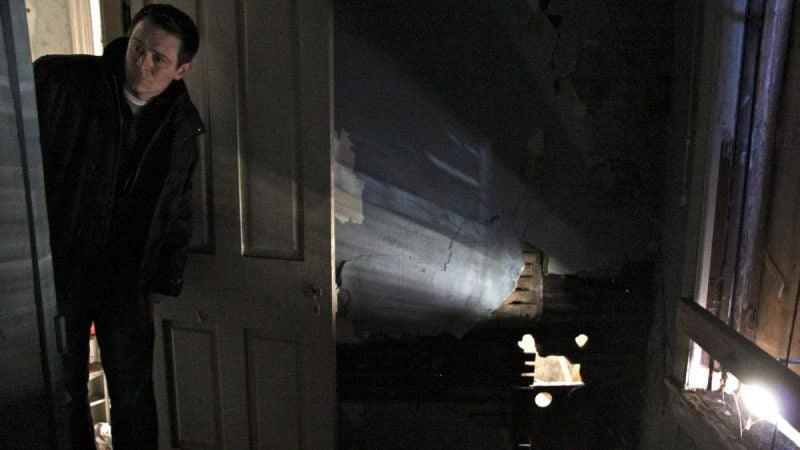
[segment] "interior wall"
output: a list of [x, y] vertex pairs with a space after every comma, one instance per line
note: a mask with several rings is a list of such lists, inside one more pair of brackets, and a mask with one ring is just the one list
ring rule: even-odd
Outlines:
[[688, 188], [686, 175], [691, 168], [687, 145], [693, 135], [687, 123], [695, 114], [696, 91], [694, 67], [699, 58], [692, 50], [699, 40], [694, 26], [697, 22], [695, 15], [698, 5], [691, 1], [677, 1], [675, 5], [674, 20], [675, 30], [674, 60], [671, 106], [669, 118], [670, 130], [666, 147], [665, 188], [662, 229], [661, 254], [656, 271], [655, 284], [655, 302], [653, 310], [653, 323], [650, 336], [647, 378], [640, 447], [644, 449], [671, 449], [676, 447], [680, 437], [680, 432], [674, 417], [667, 407], [668, 398], [664, 380], [670, 373], [676, 357], [675, 313], [676, 301], [684, 292], [683, 286], [684, 262], [686, 258], [687, 222], [689, 213], [684, 199]]
[[69, 0], [25, 0], [30, 34], [32, 61], [45, 54], [69, 54], [73, 52], [70, 19]]
[[336, 60], [336, 255], [340, 293], [339, 318], [352, 322], [361, 338], [373, 333], [425, 335], [447, 332], [460, 335], [485, 318], [512, 289], [523, 265], [520, 242], [516, 238], [509, 205], [498, 190], [504, 180], [513, 182], [513, 174], [498, 173], [486, 140], [459, 120], [438, 100], [436, 94], [405, 71], [389, 54], [337, 23]]
[[129, 26], [131, 15], [130, 7], [126, 5], [124, 0], [102, 0], [100, 4], [101, 8], [102, 34], [103, 47], [116, 38], [122, 36], [126, 33], [126, 26]]
[[[661, 233], [661, 253], [657, 262], [655, 300], [648, 352], [647, 372], [640, 449], [655, 449], [699, 448], [691, 433], [684, 429], [675, 414], [676, 403], [671, 400], [672, 390], [683, 390], [689, 352], [689, 341], [678, 335], [675, 314], [679, 298], [695, 297], [703, 255], [702, 251], [704, 214], [710, 204], [706, 199], [710, 185], [707, 176], [710, 155], [720, 151], [725, 140], [731, 140], [732, 132], [724, 140], [719, 137], [734, 124], [721, 114], [720, 103], [727, 96], [717, 91], [723, 79], [738, 77], [738, 67], [728, 67], [732, 74], [723, 71], [719, 60], [741, 43], [741, 36], [730, 31], [731, 26], [741, 28], [743, 15], [735, 13], [743, 2], [716, 0], [705, 2], [675, 2], [673, 19], [675, 25], [669, 130], [666, 148], [665, 186]], [[674, 384], [674, 389], [667, 388], [667, 384]], [[737, 90], [735, 84], [727, 89]]]
[[33, 77], [23, 0], [12, 0], [0, 3], [0, 36], [2, 43], [0, 54], [0, 167], [0, 195], [3, 207], [0, 213], [0, 336], [0, 422], [4, 431], [0, 434], [0, 448], [66, 448], [66, 413], [59, 399], [66, 395], [63, 386], [60, 357], [56, 347], [55, 326], [56, 306], [53, 282], [41, 153], [39, 145]]
[[463, 333], [501, 304], [521, 269], [522, 242], [542, 250], [548, 256], [548, 272], [612, 277], [627, 262], [654, 260], [658, 248], [665, 116], [670, 66], [670, 1], [644, 7], [633, 1], [613, 8], [600, 0], [576, 6], [570, 2], [487, 2], [477, 0], [431, 2], [415, 1], [377, 6], [371, 1], [336, 2], [335, 84], [336, 178], [336, 238], [341, 328], [350, 321], [361, 338], [375, 333], [404, 334]]

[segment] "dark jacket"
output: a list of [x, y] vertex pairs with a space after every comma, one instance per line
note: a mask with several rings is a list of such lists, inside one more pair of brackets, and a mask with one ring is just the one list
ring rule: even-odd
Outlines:
[[[94, 267], [115, 261], [104, 261], [120, 204], [117, 175], [119, 171], [127, 105], [121, 95], [124, 78], [124, 56], [128, 39], [122, 38], [110, 43], [102, 57], [83, 55], [63, 55], [45, 56], [34, 62], [34, 68], [51, 242], [56, 288], [60, 296], [82, 295], [99, 282]], [[191, 232], [191, 175], [198, 158], [197, 137], [205, 130], [183, 81], [175, 81], [160, 95], [147, 104], [157, 104], [163, 112], [151, 137], [142, 144], [142, 156], [133, 167], [132, 189], [152, 187], [153, 180], [139, 174], [140, 170], [159, 158], [165, 159], [156, 192], [151, 192], [153, 199], [146, 211], [130, 211], [128, 217], [144, 217], [142, 247], [137, 254], [137, 272], [134, 276], [136, 292], [118, 292], [120, 296], [141, 295], [152, 292], [175, 296], [180, 292]]]

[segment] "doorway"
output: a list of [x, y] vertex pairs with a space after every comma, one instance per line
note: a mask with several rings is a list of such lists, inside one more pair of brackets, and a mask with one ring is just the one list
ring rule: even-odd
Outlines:
[[32, 61], [46, 54], [86, 54], [101, 55], [105, 45], [113, 39], [126, 33], [130, 20], [130, 6], [128, 0], [25, 0]]

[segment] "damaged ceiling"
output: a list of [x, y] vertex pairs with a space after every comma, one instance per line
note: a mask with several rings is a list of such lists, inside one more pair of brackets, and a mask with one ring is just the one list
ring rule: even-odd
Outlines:
[[355, 0], [335, 2], [335, 110], [336, 250], [340, 327], [363, 339], [375, 334], [403, 335], [462, 334], [494, 312], [514, 288], [523, 266], [522, 251], [532, 246], [545, 252], [549, 272], [612, 275], [626, 262], [652, 260], [657, 247], [662, 155], [670, 78], [671, 3], [585, 1], [410, 1], [386, 3]]

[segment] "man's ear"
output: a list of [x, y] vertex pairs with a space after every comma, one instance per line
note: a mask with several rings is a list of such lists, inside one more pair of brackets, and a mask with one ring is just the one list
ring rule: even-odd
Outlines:
[[182, 64], [178, 67], [174, 76], [174, 80], [179, 80], [181, 79], [188, 73], [192, 66], [192, 62], [189, 62]]

